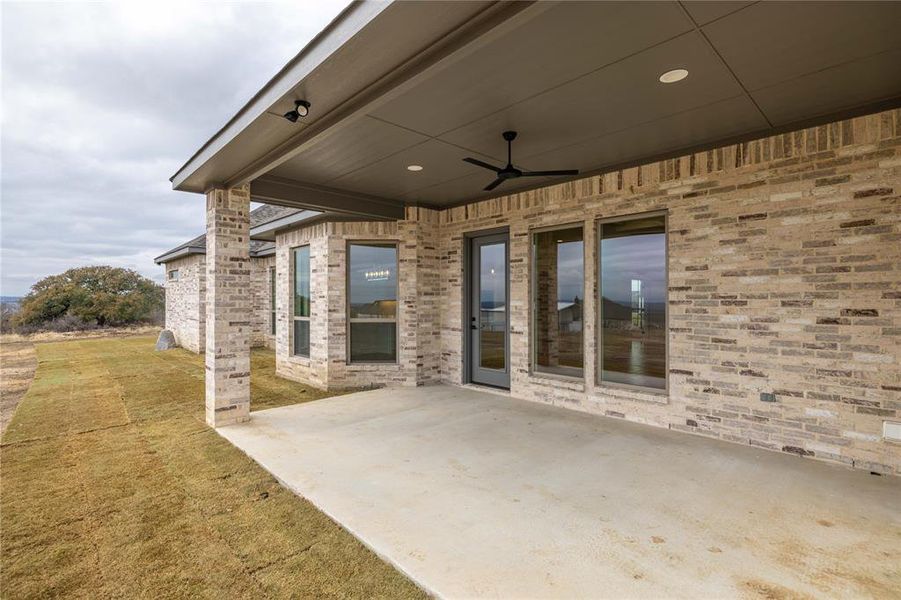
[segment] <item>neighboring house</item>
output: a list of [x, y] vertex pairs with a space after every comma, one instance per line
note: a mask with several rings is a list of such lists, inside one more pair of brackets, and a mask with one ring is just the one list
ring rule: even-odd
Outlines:
[[[265, 266], [275, 264], [275, 353], [279, 375], [322, 388], [477, 384], [502, 388], [519, 398], [888, 473], [901, 471], [896, 431], [901, 409], [901, 291], [901, 74], [897, 44], [898, 3], [839, 5], [692, 3], [443, 3], [440, 12], [429, 3], [353, 3], [171, 178], [175, 189], [206, 194], [208, 235], [158, 258], [179, 278], [169, 283], [171, 325], [184, 346], [200, 350], [206, 329], [207, 422], [218, 426], [249, 419], [249, 344], [267, 338]], [[326, 212], [322, 216], [261, 226], [246, 215], [251, 200]], [[510, 154], [520, 169], [578, 169], [582, 175], [526, 177], [502, 168]], [[264, 252], [245, 241], [264, 232], [275, 243]], [[500, 133], [513, 127], [521, 136], [507, 146]], [[563, 303], [556, 289], [583, 290]], [[791, 35], [771, 34], [772, 22]], [[582, 250], [563, 255], [562, 243]]]

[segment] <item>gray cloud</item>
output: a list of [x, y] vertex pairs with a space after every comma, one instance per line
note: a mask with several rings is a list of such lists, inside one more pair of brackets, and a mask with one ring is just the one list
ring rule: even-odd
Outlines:
[[203, 231], [203, 197], [173, 192], [167, 178], [265, 83], [346, 5], [346, 0], [318, 0], [314, 2], [261, 3], [4, 3], [2, 9], [2, 130], [0, 152], [0, 294], [21, 296], [40, 277], [85, 264], [108, 264], [133, 268], [160, 281], [163, 273], [151, 258]]

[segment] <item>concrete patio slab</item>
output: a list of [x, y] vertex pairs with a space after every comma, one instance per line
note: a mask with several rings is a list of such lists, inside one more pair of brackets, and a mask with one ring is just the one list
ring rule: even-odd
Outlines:
[[250, 422], [217, 430], [297, 493], [303, 495], [430, 592], [443, 597], [723, 598], [728, 597], [901, 597], [901, 481], [775, 453], [455, 387], [437, 386], [370, 391], [254, 413]]

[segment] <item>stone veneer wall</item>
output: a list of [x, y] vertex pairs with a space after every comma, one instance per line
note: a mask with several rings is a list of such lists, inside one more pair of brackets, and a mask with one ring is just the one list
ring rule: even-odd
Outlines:
[[[166, 328], [172, 331], [178, 345], [195, 353], [203, 352], [205, 346], [206, 276], [204, 255], [196, 254], [175, 260], [165, 264], [165, 299], [166, 313], [165, 318]], [[175, 269], [179, 269], [179, 281], [168, 280], [168, 272]]]
[[[894, 110], [595, 176], [550, 187], [438, 211], [412, 207], [400, 223], [331, 223], [279, 236], [279, 300], [287, 299], [289, 282], [283, 280], [289, 246], [307, 238], [313, 240], [313, 358], [305, 365], [286, 358], [287, 329], [280, 327], [278, 349], [279, 373], [324, 387], [387, 384], [413, 385], [439, 380], [457, 384], [463, 381], [462, 262], [465, 233], [507, 226], [510, 232], [511, 394], [517, 397], [888, 473], [901, 473], [901, 446], [880, 439], [883, 419], [898, 420], [901, 402], [901, 111]], [[668, 212], [669, 323], [669, 391], [665, 394], [629, 390], [596, 383], [596, 270], [596, 220], [659, 210]], [[585, 377], [581, 380], [530, 373], [529, 300], [530, 230], [537, 227], [583, 223], [587, 254], [584, 303]], [[344, 251], [347, 239], [401, 239], [399, 365], [357, 367], [345, 364]], [[762, 402], [761, 393], [775, 394], [775, 402]]]

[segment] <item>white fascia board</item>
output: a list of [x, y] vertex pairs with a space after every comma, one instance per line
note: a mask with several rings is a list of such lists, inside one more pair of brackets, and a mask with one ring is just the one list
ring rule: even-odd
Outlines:
[[224, 147], [279, 100], [298, 85], [313, 71], [390, 5], [393, 1], [354, 1], [302, 49], [300, 53], [293, 59], [246, 103], [231, 120], [198, 150], [170, 179], [173, 189], [179, 189], [186, 179]]

